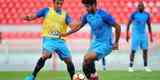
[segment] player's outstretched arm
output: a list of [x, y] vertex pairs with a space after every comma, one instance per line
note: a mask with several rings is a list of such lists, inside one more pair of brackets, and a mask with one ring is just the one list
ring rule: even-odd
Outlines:
[[61, 33], [60, 35], [63, 37], [70, 35], [73, 33], [74, 33], [80, 30], [84, 25], [80, 22], [75, 22], [69, 25], [72, 27], [71, 30], [66, 33]]
[[116, 23], [116, 24], [113, 25], [113, 26], [115, 29], [115, 43], [113, 45], [113, 50], [119, 49], [118, 48], [119, 39], [120, 37], [121, 29], [120, 25]]
[[28, 21], [29, 21], [33, 20], [37, 18], [38, 17], [34, 14], [35, 15], [28, 16], [28, 15], [21, 18]]

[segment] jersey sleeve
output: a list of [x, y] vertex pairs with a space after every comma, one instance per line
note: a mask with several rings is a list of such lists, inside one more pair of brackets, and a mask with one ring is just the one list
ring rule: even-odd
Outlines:
[[151, 21], [151, 17], [149, 13], [147, 11], [146, 13], [148, 17], [147, 21]]
[[72, 17], [67, 14], [65, 20], [66, 24], [68, 25], [72, 23], [73, 21]]
[[88, 24], [87, 23], [87, 14], [84, 14], [86, 15], [81, 16], [80, 20], [82, 25]]
[[49, 10], [49, 8], [47, 7], [45, 8], [44, 8], [37, 12], [36, 15], [38, 17], [45, 17]]
[[110, 14], [105, 11], [102, 11], [101, 9], [101, 14], [104, 21], [106, 23], [110, 25], [114, 25], [116, 22], [114, 17]]
[[132, 20], [134, 20], [134, 15], [137, 13], [135, 12], [131, 14], [129, 19]]

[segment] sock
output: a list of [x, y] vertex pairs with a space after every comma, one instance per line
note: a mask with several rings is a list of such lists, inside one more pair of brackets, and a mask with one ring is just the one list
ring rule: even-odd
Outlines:
[[147, 51], [149, 51], [145, 49], [144, 51], [143, 49], [143, 57], [144, 63], [144, 67], [147, 67], [148, 65], [148, 61], [147, 63], [148, 58]]
[[133, 67], [133, 61], [130, 61], [130, 63], [129, 67]]
[[71, 80], [72, 80], [73, 76], [75, 73], [75, 69], [73, 63], [68, 63], [67, 65], [67, 69], [70, 75]]
[[89, 79], [91, 74], [96, 72], [95, 63], [93, 62], [86, 64], [84, 61], [83, 66], [83, 71], [87, 78]]
[[137, 51], [132, 50], [131, 54], [130, 55], [130, 62], [129, 67], [133, 67], [134, 60], [135, 52]]
[[147, 61], [145, 59], [144, 64], [144, 66], [147, 67], [148, 65]]
[[90, 75], [92, 73], [95, 73], [96, 72], [95, 63], [93, 62], [90, 63], [90, 69], [89, 67], [90, 71]]
[[105, 56], [102, 60], [102, 63], [103, 69], [106, 69], [106, 63]]
[[35, 78], [37, 74], [44, 65], [46, 60], [47, 59], [44, 59], [40, 58], [37, 63], [35, 68], [32, 74]]
[[84, 61], [83, 63], [83, 71], [85, 75], [89, 80], [90, 77], [90, 70], [88, 66]]

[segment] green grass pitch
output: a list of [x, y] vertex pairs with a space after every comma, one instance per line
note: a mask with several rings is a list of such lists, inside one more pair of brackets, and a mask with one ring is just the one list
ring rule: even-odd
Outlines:
[[[122, 71], [101, 71], [99, 72], [98, 73], [98, 74], [100, 78], [100, 80], [160, 80], [160, 71], [147, 72], [143, 71], [137, 71], [130, 73], [132, 72]], [[67, 72], [59, 71], [41, 71], [38, 75], [36, 79], [37, 80], [69, 80], [69, 76]], [[26, 72], [19, 71], [15, 72], [0, 72], [0, 80], [24, 80], [24, 77], [28, 75], [29, 73], [30, 75], [30, 72]]]

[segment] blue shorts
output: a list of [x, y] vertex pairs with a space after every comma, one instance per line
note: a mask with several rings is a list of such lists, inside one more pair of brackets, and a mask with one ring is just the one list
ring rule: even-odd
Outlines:
[[112, 45], [108, 45], [105, 43], [94, 41], [91, 43], [91, 45], [89, 49], [90, 52], [95, 52], [97, 57], [97, 61], [98, 60], [108, 55], [112, 52]]
[[148, 49], [148, 37], [144, 35], [143, 36], [139, 35], [140, 36], [136, 35], [138, 36], [133, 36], [131, 42], [131, 46], [132, 50], [136, 50], [135, 51], [139, 49], [139, 47], [142, 49]]
[[56, 38], [58, 39], [54, 38], [51, 38], [45, 37], [43, 39], [43, 45], [42, 43], [43, 51], [47, 52], [47, 54], [53, 54], [51, 53], [56, 52], [59, 56], [61, 60], [64, 60], [66, 58], [70, 58], [71, 57], [70, 52], [67, 46], [68, 45], [66, 45], [64, 40], [60, 39]]

